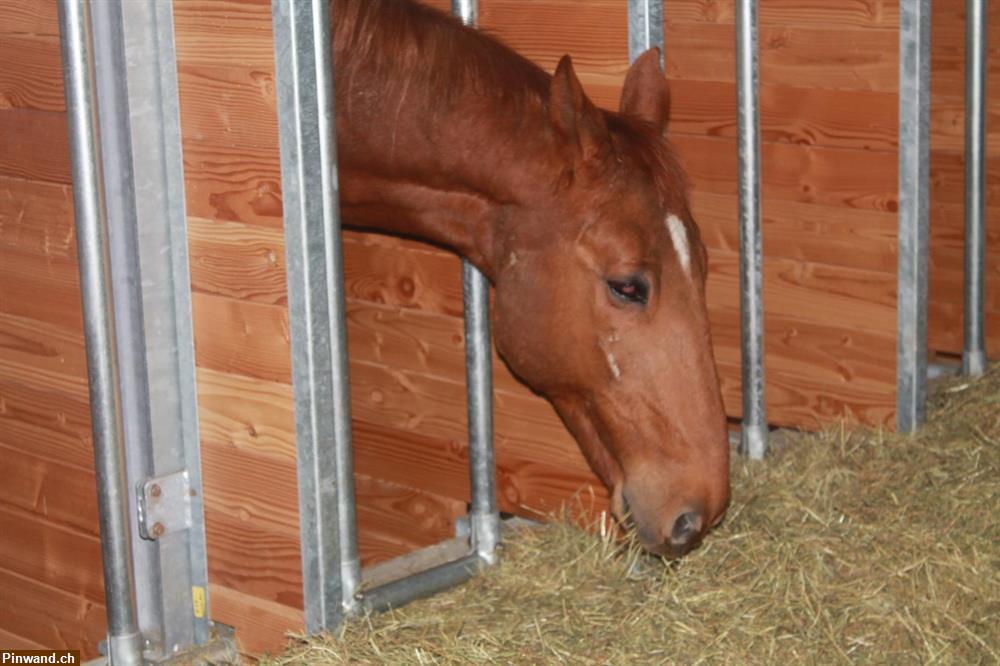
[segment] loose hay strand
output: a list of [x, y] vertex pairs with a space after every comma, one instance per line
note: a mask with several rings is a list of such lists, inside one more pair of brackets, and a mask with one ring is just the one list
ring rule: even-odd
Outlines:
[[695, 553], [674, 564], [641, 554], [633, 539], [615, 541], [601, 520], [585, 531], [565, 519], [512, 536], [504, 546], [501, 564], [461, 587], [395, 611], [348, 622], [337, 636], [294, 637], [285, 653], [260, 660], [265, 664], [360, 664], [577, 663], [602, 664], [943, 663], [1000, 663], [1000, 385], [1000, 366], [993, 366], [984, 379], [947, 381], [932, 394], [930, 422], [914, 436], [839, 427], [820, 434], [799, 437], [762, 464], [735, 457], [732, 470], [733, 502], [726, 520]]

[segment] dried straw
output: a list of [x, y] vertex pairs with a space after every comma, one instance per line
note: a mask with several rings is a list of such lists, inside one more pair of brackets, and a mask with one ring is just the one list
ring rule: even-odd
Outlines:
[[798, 437], [762, 464], [735, 458], [732, 470], [734, 497], [727, 519], [695, 553], [674, 564], [641, 554], [631, 541], [624, 543], [557, 521], [544, 528], [523, 531], [507, 541], [501, 565], [460, 588], [395, 611], [349, 622], [336, 636], [293, 637], [286, 653], [262, 660], [267, 664], [362, 664], [579, 663], [583, 664], [1000, 663], [1000, 496], [1000, 364], [979, 382], [951, 380], [936, 388], [929, 423], [913, 438], [879, 431], [842, 429]]

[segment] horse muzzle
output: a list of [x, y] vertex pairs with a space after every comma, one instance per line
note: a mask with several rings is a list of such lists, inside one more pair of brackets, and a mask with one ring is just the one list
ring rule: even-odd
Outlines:
[[627, 525], [635, 528], [639, 542], [648, 552], [671, 559], [680, 558], [699, 546], [707, 529], [707, 521], [704, 511], [691, 507], [684, 508], [674, 517], [664, 521], [662, 528], [657, 521], [645, 521], [641, 515], [634, 514], [626, 496], [622, 493], [623, 522]]

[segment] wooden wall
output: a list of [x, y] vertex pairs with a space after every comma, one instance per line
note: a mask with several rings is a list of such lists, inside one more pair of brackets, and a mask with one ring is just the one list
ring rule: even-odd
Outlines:
[[[269, 1], [263, 0], [175, 0], [199, 384], [213, 618], [235, 625], [247, 651], [278, 647], [285, 629], [301, 626], [301, 596], [287, 319]], [[808, 426], [841, 416], [876, 423], [891, 423], [894, 399], [896, 226], [897, 6], [892, 0], [763, 0], [760, 11], [769, 410], [775, 422]], [[0, 644], [82, 648], [92, 656], [104, 619], [65, 121], [54, 1], [0, 0], [0, 458], [5, 479], [0, 494]], [[449, 536], [467, 496], [460, 278], [457, 259], [431, 247], [381, 236], [347, 232], [345, 242], [359, 518], [364, 562], [378, 561]], [[667, 68], [673, 95], [672, 138], [690, 175], [695, 214], [710, 245], [712, 318], [727, 407], [738, 416], [738, 363], [733, 0], [666, 0]], [[958, 3], [935, 3], [932, 301], [931, 340], [936, 348], [953, 352], [960, 347], [962, 19]], [[613, 107], [627, 65], [625, 0], [481, 0], [481, 24], [550, 70], [563, 53], [572, 53], [586, 88], [600, 104]], [[606, 497], [550, 407], [518, 384], [498, 361], [495, 365], [499, 487], [503, 509], [527, 514], [553, 509], [573, 493], [592, 487], [599, 507]], [[1000, 228], [991, 216], [990, 348], [1000, 349]], [[1000, 149], [995, 130], [990, 135], [991, 167]], [[993, 167], [989, 190], [995, 207], [998, 171]], [[991, 44], [1000, 44], [994, 20]]]

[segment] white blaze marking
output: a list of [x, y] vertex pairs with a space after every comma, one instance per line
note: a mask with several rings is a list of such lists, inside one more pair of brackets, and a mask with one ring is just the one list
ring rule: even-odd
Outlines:
[[685, 274], [690, 275], [690, 249], [686, 229], [683, 222], [674, 214], [669, 214], [666, 220], [666, 224], [671, 237], [673, 245]]

